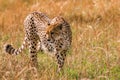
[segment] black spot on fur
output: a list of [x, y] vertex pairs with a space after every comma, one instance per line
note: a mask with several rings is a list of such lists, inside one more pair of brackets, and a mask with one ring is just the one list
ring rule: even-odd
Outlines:
[[30, 56], [33, 57], [35, 57], [35, 55]]
[[59, 48], [62, 48], [62, 46], [59, 46]]
[[53, 32], [51, 32], [51, 35], [55, 33]]
[[47, 39], [47, 41], [50, 41], [50, 39]]
[[62, 29], [62, 24], [58, 26], [61, 31]]
[[36, 51], [32, 51], [29, 53], [36, 53]]
[[50, 25], [50, 23], [47, 24]]

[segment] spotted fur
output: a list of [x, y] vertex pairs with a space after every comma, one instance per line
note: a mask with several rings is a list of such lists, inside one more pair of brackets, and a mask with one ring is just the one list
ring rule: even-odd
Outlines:
[[23, 44], [20, 48], [16, 49], [12, 47], [13, 46], [9, 44], [5, 45], [5, 51], [10, 54], [12, 55], [13, 54], [17, 55], [26, 47], [24, 46], [28, 46], [29, 48], [30, 58], [31, 66], [36, 67], [38, 66], [37, 58], [38, 46], [40, 50], [38, 51], [42, 51], [51, 55], [55, 57], [56, 60], [58, 65], [58, 71], [60, 71], [64, 64], [65, 59], [67, 50], [68, 50], [71, 44], [72, 38], [72, 33], [70, 27], [70, 25], [60, 16], [56, 17], [52, 19], [49, 18], [44, 14], [40, 12], [34, 12], [30, 14], [29, 14], [24, 21], [25, 33], [25, 38]]

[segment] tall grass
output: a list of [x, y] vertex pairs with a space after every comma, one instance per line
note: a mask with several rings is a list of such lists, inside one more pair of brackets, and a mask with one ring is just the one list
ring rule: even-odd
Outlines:
[[34, 80], [34, 74], [30, 72], [32, 70], [31, 69], [27, 67], [29, 62], [29, 55], [27, 50], [23, 51], [21, 55], [15, 56], [11, 56], [7, 54], [3, 51], [3, 45], [7, 43], [11, 43], [12, 44], [17, 48], [21, 45], [24, 38], [24, 29], [23, 22], [26, 16], [30, 13], [34, 11], [40, 11], [46, 14], [51, 18], [52, 18], [59, 15], [63, 16], [70, 24], [71, 26], [73, 39], [72, 42], [72, 46], [69, 52], [68, 52], [66, 61], [64, 67], [64, 73], [62, 74], [57, 74], [56, 72], [57, 66], [52, 58], [45, 54], [38, 53], [38, 59], [39, 65], [38, 74], [39, 80], [120, 80], [120, 0], [43, 0], [9, 0], [0, 0], [0, 54], [0, 80]]

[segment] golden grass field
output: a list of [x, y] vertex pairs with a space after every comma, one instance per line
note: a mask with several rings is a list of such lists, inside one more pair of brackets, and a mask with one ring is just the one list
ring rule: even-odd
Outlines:
[[64, 72], [63, 74], [57, 74], [56, 72], [57, 66], [55, 62], [52, 58], [45, 54], [38, 53], [38, 59], [39, 65], [38, 74], [39, 80], [120, 80], [120, 0], [0, 0], [0, 80], [34, 80], [34, 79], [33, 75], [35, 74], [30, 73], [31, 69], [25, 67], [27, 66], [29, 61], [29, 57], [28, 50], [23, 51], [22, 54], [16, 56], [12, 55], [13, 56], [4, 53], [3, 46], [4, 44], [9, 43], [13, 45], [16, 48], [20, 47], [24, 38], [24, 29], [23, 22], [26, 16], [30, 13], [34, 11], [40, 11], [46, 14], [51, 18], [53, 18], [56, 16], [60, 15], [64, 17], [70, 24], [71, 26], [73, 39], [71, 48], [67, 54], [67, 58], [65, 62], [64, 69], [63, 68]]

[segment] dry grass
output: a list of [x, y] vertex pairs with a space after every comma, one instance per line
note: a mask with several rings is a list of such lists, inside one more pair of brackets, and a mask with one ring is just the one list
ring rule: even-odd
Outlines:
[[72, 47], [67, 56], [66, 62], [64, 68], [64, 74], [56, 74], [56, 65], [52, 59], [44, 54], [38, 54], [39, 66], [38, 74], [39, 76], [39, 80], [93, 80], [119, 80], [120, 78], [120, 0], [43, 0], [10, 0], [0, 0], [0, 54], [0, 80], [30, 80], [34, 80], [33, 74], [29, 72], [32, 70], [30, 68], [26, 68], [29, 62], [28, 51], [24, 51], [21, 55], [15, 56], [11, 56], [6, 54], [3, 50], [3, 46], [5, 43], [9, 43], [13, 44], [16, 48], [20, 46], [22, 43], [24, 36], [24, 29], [23, 22], [26, 16], [31, 12], [36, 11], [40, 11], [45, 13], [52, 18], [58, 15], [61, 15], [70, 23], [73, 34], [73, 38]]

